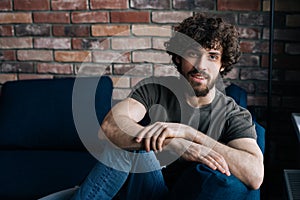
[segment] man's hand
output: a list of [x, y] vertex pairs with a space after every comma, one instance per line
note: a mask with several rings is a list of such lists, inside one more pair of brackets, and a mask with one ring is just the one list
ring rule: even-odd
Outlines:
[[168, 144], [171, 145], [166, 148], [174, 150], [178, 153], [182, 153], [181, 157], [186, 160], [196, 162], [202, 163], [214, 170], [217, 170], [227, 175], [227, 176], [231, 176], [230, 175], [229, 167], [226, 161], [222, 155], [212, 149], [196, 143], [180, 138], [174, 138], [172, 142]]
[[144, 142], [145, 150], [148, 151], [152, 150], [155, 151], [162, 151], [164, 141], [168, 138], [184, 138], [190, 140], [191, 140], [192, 136], [190, 133], [188, 138], [187, 129], [190, 129], [190, 127], [186, 125], [177, 123], [155, 122], [157, 123], [155, 123], [144, 128], [139, 132], [135, 139], [135, 141], [139, 143], [143, 141]]
[[187, 140], [192, 141], [196, 140], [196, 134], [199, 133], [199, 132], [191, 127], [184, 124], [177, 123], [157, 122], [147, 127], [146, 127], [140, 131], [136, 137], [136, 142], [141, 143], [143, 140], [146, 151], [151, 151], [149, 150], [158, 151], [162, 151], [163, 145], [165, 140], [171, 138], [183, 138]]
[[[214, 170], [218, 170], [223, 173], [229, 176], [230, 174], [228, 165], [223, 156], [215, 151], [211, 148], [192, 142], [196, 137], [197, 131], [190, 127], [184, 124], [174, 123], [157, 122], [146, 127], [140, 131], [136, 137], [136, 142], [144, 142], [144, 144], [146, 151], [154, 150], [155, 151], [161, 151], [166, 144], [171, 145], [167, 148], [178, 153], [183, 158], [186, 160], [191, 161], [202, 163]], [[174, 142], [167, 142], [166, 143], [167, 139], [174, 138]]]

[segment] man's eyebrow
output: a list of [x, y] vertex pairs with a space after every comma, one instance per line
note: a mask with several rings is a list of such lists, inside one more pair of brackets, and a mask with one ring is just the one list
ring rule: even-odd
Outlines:
[[207, 53], [211, 54], [216, 55], [221, 55], [221, 52], [217, 51], [210, 51]]

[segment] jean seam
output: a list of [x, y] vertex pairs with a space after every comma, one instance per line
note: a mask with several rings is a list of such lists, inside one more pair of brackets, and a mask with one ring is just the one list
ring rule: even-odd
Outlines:
[[112, 174], [112, 170], [109, 170], [105, 169], [105, 172], [103, 177], [101, 177], [101, 183], [104, 183], [102, 184], [97, 183], [99, 182], [92, 183], [93, 185], [93, 187], [92, 187], [90, 192], [87, 195], [88, 198], [95, 198], [96, 194], [99, 194], [104, 187], [104, 186], [107, 181], [107, 177], [108, 177]]

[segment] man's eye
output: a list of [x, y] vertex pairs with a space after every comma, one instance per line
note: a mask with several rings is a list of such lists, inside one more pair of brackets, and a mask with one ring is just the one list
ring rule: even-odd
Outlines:
[[209, 58], [213, 60], [217, 60], [219, 57], [216, 55], [210, 55]]

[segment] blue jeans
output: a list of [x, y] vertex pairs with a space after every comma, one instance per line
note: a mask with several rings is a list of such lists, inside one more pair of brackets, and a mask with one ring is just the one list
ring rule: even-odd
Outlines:
[[[143, 151], [133, 154], [134, 152], [119, 151], [110, 148], [101, 155], [101, 159], [105, 164], [98, 162], [89, 174], [83, 183], [73, 196], [72, 200], [81, 200], [86, 199], [90, 200], [99, 199], [103, 200], [116, 198], [119, 199], [164, 199], [168, 190], [165, 184], [161, 170], [157, 170], [160, 168], [159, 163], [153, 152], [147, 153]], [[130, 173], [133, 172], [137, 172], [139, 171], [147, 171], [144, 173]]]
[[246, 198], [250, 191], [245, 185], [234, 176], [232, 175], [228, 177], [218, 171], [212, 170], [203, 164], [193, 163], [187, 168], [184, 171], [173, 186], [171, 190], [168, 190], [163, 177], [161, 170], [157, 170], [144, 173], [132, 173], [115, 169], [98, 162], [74, 196], [72, 200], [93, 199], [111, 199], [115, 198], [120, 199], [202, 199], [201, 200], [205, 199], [221, 200], [225, 199], [234, 200], [240, 200]]

